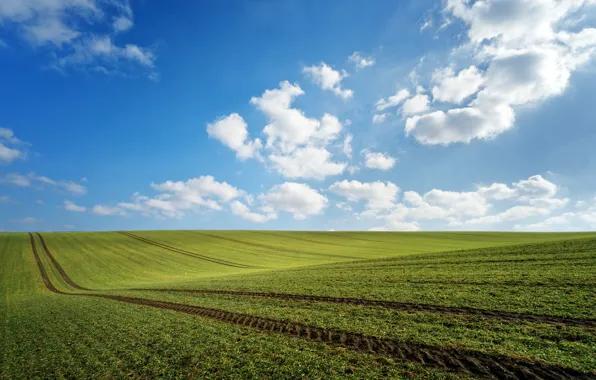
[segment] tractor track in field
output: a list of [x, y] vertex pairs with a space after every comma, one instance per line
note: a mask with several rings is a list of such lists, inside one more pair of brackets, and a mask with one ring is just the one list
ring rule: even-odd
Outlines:
[[48, 248], [45, 241], [40, 233], [36, 233], [38, 236], [42, 245], [42, 247], [46, 255], [51, 261], [64, 281], [69, 285], [74, 288], [80, 290], [88, 291], [91, 290], [80, 286], [73, 281], [68, 275], [57, 261], [51, 252]]
[[29, 233], [33, 253], [45, 287], [51, 292], [64, 295], [101, 298], [142, 306], [174, 311], [204, 317], [234, 325], [247, 327], [267, 333], [275, 333], [329, 345], [343, 347], [354, 351], [387, 356], [400, 360], [433, 367], [443, 371], [458, 372], [474, 377], [494, 379], [596, 379], [596, 374], [577, 371], [563, 366], [538, 362], [502, 355], [491, 355], [476, 351], [455, 348], [436, 346], [392, 339], [369, 336], [355, 332], [321, 328], [291, 321], [259, 317], [253, 315], [183, 304], [123, 296], [87, 293], [66, 293], [59, 290], [52, 284], [38, 254], [33, 234]]
[[245, 245], [257, 247], [270, 249], [276, 251], [309, 255], [321, 256], [325, 257], [336, 258], [343, 258], [347, 259], [356, 260], [360, 259], [360, 257], [340, 255], [335, 255], [309, 252], [297, 250], [286, 248], [278, 247], [271, 245], [263, 244], [259, 243], [249, 242], [242, 240], [210, 234], [202, 232], [194, 231], [189, 231], [189, 232], [200, 235], [207, 236], [213, 238]]
[[[513, 321], [526, 321], [530, 322], [593, 328], [596, 328], [596, 319], [569, 318], [546, 315], [540, 315], [529, 313], [499, 311], [464, 307], [454, 307], [394, 301], [374, 300], [359, 298], [337, 297], [285, 293], [224, 290], [192, 289], [162, 289], [136, 288], [125, 290], [142, 291], [150, 291], [193, 294], [208, 294], [255, 297], [289, 300], [309, 301], [375, 307], [406, 311], [420, 311], [459, 315], [471, 315]], [[93, 291], [93, 289], [81, 287], [72, 280], [56, 260], [46, 244], [41, 234], [36, 233], [46, 254], [64, 281], [77, 290]]]
[[253, 269], [258, 267], [248, 265], [231, 262], [224, 260], [218, 259], [182, 249], [158, 242], [127, 232], [123, 231], [119, 231], [119, 233], [130, 238], [136, 239], [145, 243], [151, 245], [174, 252], [182, 254], [187, 256], [196, 258], [222, 265], [239, 268], [248, 269]]
[[454, 307], [394, 301], [372, 300], [357, 298], [336, 297], [283, 293], [239, 291], [227, 290], [212, 290], [200, 289], [196, 290], [186, 289], [152, 289], [128, 289], [136, 291], [151, 291], [177, 293], [198, 294], [209, 294], [239, 296], [259, 297], [277, 299], [321, 302], [385, 308], [406, 311], [416, 311], [433, 312], [447, 314], [480, 316], [484, 317], [500, 319], [510, 321], [523, 321], [571, 326], [596, 328], [596, 320], [592, 319], [570, 318], [560, 317], [548, 315], [540, 315], [528, 313], [499, 311], [464, 307]]

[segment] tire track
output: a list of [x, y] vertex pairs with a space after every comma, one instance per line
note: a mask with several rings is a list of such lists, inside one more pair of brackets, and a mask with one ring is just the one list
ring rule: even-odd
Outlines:
[[46, 256], [49, 258], [53, 265], [55, 267], [62, 278], [66, 283], [75, 289], [80, 290], [89, 291], [90, 289], [82, 287], [75, 283], [67, 274], [62, 267], [57, 261], [51, 252], [48, 248], [44, 239], [40, 233], [36, 233], [39, 238]]
[[156, 289], [138, 288], [127, 290], [142, 291], [151, 291], [177, 293], [198, 294], [210, 294], [240, 296], [271, 298], [275, 299], [308, 301], [354, 305], [374, 307], [381, 307], [389, 309], [408, 311], [416, 311], [433, 312], [446, 314], [465, 315], [470, 315], [501, 319], [511, 321], [527, 321], [537, 323], [542, 323], [582, 327], [596, 327], [596, 320], [592, 319], [558, 317], [549, 315], [541, 315], [528, 313], [500, 311], [463, 307], [453, 307], [414, 303], [353, 298], [323, 296], [283, 293], [238, 291], [228, 290], [209, 290], [201, 289], [197, 290], [185, 289]]
[[248, 327], [267, 333], [275, 333], [334, 346], [341, 346], [355, 351], [388, 356], [404, 361], [435, 367], [439, 370], [457, 372], [481, 378], [528, 379], [596, 379], [596, 374], [582, 372], [563, 366], [538, 362], [502, 355], [491, 355], [476, 351], [454, 348], [443, 347], [393, 339], [375, 337], [349, 331], [322, 328], [292, 321], [274, 319], [210, 308], [153, 300], [114, 295], [83, 293], [65, 293], [55, 288], [48, 276], [38, 254], [33, 234], [29, 233], [33, 253], [45, 287], [53, 293], [72, 296], [93, 297], [112, 300], [135, 305], [150, 307], [204, 317], [239, 326]]
[[276, 251], [309, 255], [328, 257], [337, 259], [338, 258], [343, 258], [347, 259], [356, 260], [361, 259], [360, 257], [340, 255], [335, 255], [309, 252], [279, 247], [274, 246], [265, 244], [250, 242], [242, 240], [230, 238], [197, 231], [188, 231], [190, 232], [201, 235], [230, 242], [251, 246], [269, 249]]
[[120, 231], [119, 233], [123, 235], [163, 249], [178, 253], [191, 257], [197, 258], [214, 263], [231, 267], [241, 268], [245, 269], [254, 268], [258, 268], [258, 267], [242, 264], [227, 261], [200, 254], [182, 249], [178, 248], [172, 246], [135, 235], [129, 232]]

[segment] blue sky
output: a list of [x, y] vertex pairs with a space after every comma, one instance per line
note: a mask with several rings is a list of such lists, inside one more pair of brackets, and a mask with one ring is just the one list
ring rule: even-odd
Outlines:
[[0, 0], [0, 191], [0, 230], [241, 229], [356, 230], [590, 230], [596, 228], [596, 115], [592, 101], [596, 95], [596, 3], [592, 0], [360, 1], [248, 0], [207, 2], [169, 2], [110, 0]]

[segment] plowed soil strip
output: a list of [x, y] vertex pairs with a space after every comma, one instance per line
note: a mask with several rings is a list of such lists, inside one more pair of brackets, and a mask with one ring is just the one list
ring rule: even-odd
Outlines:
[[562, 366], [530, 361], [507, 356], [491, 355], [475, 351], [435, 346], [365, 335], [353, 332], [322, 328], [299, 323], [215, 309], [169, 302], [121, 296], [84, 293], [64, 293], [53, 286], [38, 255], [33, 234], [29, 233], [32, 250], [45, 287], [52, 292], [65, 295], [94, 297], [185, 313], [213, 319], [235, 325], [249, 327], [265, 332], [282, 334], [335, 346], [341, 346], [357, 351], [389, 356], [401, 360], [434, 367], [446, 371], [455, 371], [482, 378], [527, 379], [596, 379], [596, 374], [582, 372]]
[[227, 266], [246, 269], [249, 268], [255, 268], [257, 267], [241, 264], [235, 263], [203, 255], [171, 246], [145, 238], [138, 236], [128, 232], [121, 231], [119, 233], [126, 236], [163, 249], [182, 254], [188, 256], [201, 259], [207, 261]]
[[197, 231], [189, 231], [189, 232], [213, 238], [236, 243], [251, 246], [269, 249], [276, 251], [294, 253], [300, 254], [320, 256], [334, 258], [343, 258], [355, 260], [360, 259], [360, 257], [340, 255], [325, 254], [309, 252], [291, 249], [287, 248], [277, 247], [272, 245], [250, 242], [242, 240], [225, 237]]
[[233, 291], [231, 290], [208, 290], [200, 289], [196, 290], [186, 289], [131, 289], [129, 290], [200, 294], [211, 294], [240, 296], [261, 297], [288, 300], [297, 300], [344, 304], [367, 306], [409, 311], [415, 311], [434, 312], [447, 314], [464, 315], [472, 315], [514, 321], [527, 321], [531, 322], [584, 327], [596, 327], [596, 320], [591, 319], [568, 318], [546, 315], [539, 315], [527, 313], [510, 312], [461, 307], [452, 307], [413, 303], [365, 299], [294, 294], [263, 292]]
[[82, 287], [77, 284], [70, 278], [57, 261], [51, 252], [48, 248], [45, 241], [40, 233], [36, 233], [38, 236], [42, 245], [44, 251], [47, 256], [51, 261], [54, 266], [64, 281], [69, 285], [75, 289], [88, 291], [89, 289]]

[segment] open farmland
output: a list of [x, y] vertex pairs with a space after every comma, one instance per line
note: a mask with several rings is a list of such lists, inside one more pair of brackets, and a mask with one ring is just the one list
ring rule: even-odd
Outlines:
[[0, 234], [0, 332], [0, 378], [69, 377], [245, 377], [378, 377], [452, 378], [473, 377], [546, 378], [596, 378], [596, 234], [446, 233], [340, 233], [247, 231], [149, 231], [141, 232]]

